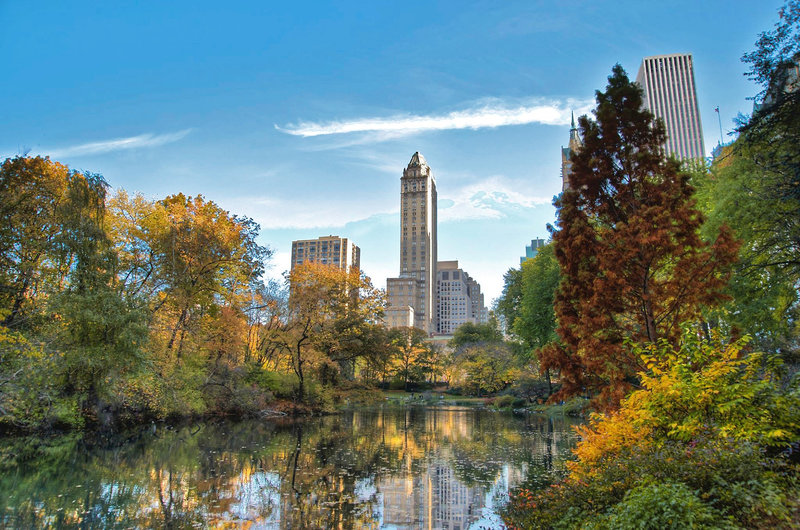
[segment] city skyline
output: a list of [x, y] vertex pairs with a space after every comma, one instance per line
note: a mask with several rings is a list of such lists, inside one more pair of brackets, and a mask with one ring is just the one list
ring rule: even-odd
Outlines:
[[112, 186], [158, 199], [172, 193], [201, 194], [233, 213], [251, 217], [262, 225], [260, 241], [275, 250], [269, 275], [276, 278], [290, 268], [291, 242], [331, 233], [356, 240], [363, 251], [362, 268], [380, 288], [385, 278], [395, 276], [399, 260], [397, 171], [414, 151], [424, 152], [436, 172], [439, 194], [439, 254], [442, 259], [458, 259], [483, 288], [489, 304], [500, 293], [503, 272], [518, 265], [520, 249], [554, 219], [551, 199], [561, 188], [559, 150], [569, 136], [570, 111], [578, 116], [592, 109], [594, 89], [602, 89], [614, 63], [620, 63], [633, 79], [643, 56], [692, 53], [706, 151], [719, 141], [716, 106], [726, 133], [738, 112], [749, 113], [757, 87], [744, 78], [740, 55], [752, 49], [759, 32], [771, 27], [780, 3], [719, 2], [643, 6], [638, 3], [548, 5], [513, 2], [492, 8], [478, 2], [373, 6], [367, 11], [359, 4], [266, 7], [256, 3], [221, 9], [213, 3], [169, 3], [155, 12], [131, 6], [44, 2], [34, 5], [0, 3], [0, 16], [9, 22], [0, 40], [7, 62], [0, 85], [0, 157], [24, 153], [48, 155], [77, 169], [102, 173]]

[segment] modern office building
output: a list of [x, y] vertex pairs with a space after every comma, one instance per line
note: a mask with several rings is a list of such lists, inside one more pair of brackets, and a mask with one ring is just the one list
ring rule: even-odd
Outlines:
[[437, 276], [436, 321], [438, 334], [451, 335], [458, 327], [467, 322], [482, 323], [487, 320], [488, 314], [484, 304], [484, 296], [480, 291], [480, 285], [458, 266], [458, 260], [437, 262]]
[[528, 259], [535, 257], [538, 252], [540, 248], [546, 245], [546, 241], [540, 238], [536, 238], [531, 241], [531, 245], [525, 247], [525, 256], [520, 258], [520, 264], [521, 264]]
[[349, 239], [331, 235], [308, 240], [292, 241], [291, 266], [292, 271], [298, 265], [308, 262], [317, 262], [334, 266], [344, 270], [360, 270], [360, 249]]
[[416, 152], [412, 157], [401, 178], [401, 260], [399, 277], [387, 279], [387, 295], [389, 306], [387, 313], [387, 324], [391, 326], [391, 318], [395, 318], [399, 321], [407, 321], [410, 315], [413, 316], [413, 325], [429, 333], [435, 332], [435, 290], [437, 255], [437, 200], [436, 183], [432, 172], [425, 159], [420, 153]]
[[664, 122], [668, 138], [664, 147], [666, 152], [682, 160], [702, 160], [705, 156], [702, 128], [696, 93], [696, 87], [691, 54], [669, 54], [643, 58], [637, 77], [637, 82], [644, 91], [644, 106]]
[[572, 114], [571, 125], [568, 146], [561, 148], [562, 161], [561, 166], [562, 192], [570, 187], [570, 183], [569, 178], [571, 174], [572, 161], [571, 160], [573, 154], [582, 146], [582, 142], [578, 133], [578, 130], [575, 124], [574, 113]]

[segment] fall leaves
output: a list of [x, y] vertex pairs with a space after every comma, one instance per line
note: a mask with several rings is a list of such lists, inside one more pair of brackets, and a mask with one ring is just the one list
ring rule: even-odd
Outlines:
[[664, 128], [642, 105], [642, 90], [628, 79], [621, 67], [615, 66], [606, 91], [597, 93], [596, 119], [579, 118], [584, 147], [573, 156], [571, 186], [557, 199], [558, 219], [553, 238], [562, 276], [555, 302], [560, 342], [543, 350], [543, 368], [559, 369], [563, 380], [558, 397], [597, 392], [596, 403], [602, 407], [615, 406], [626, 392], [639, 384], [637, 373], [644, 367], [623, 343], [627, 340], [652, 343], [662, 338], [675, 342], [680, 334], [680, 324], [699, 317], [702, 308], [722, 301], [728, 266], [735, 260], [738, 244], [724, 227], [712, 244], [699, 237], [704, 217], [695, 206], [688, 173], [682, 171], [678, 162], [663, 157]]

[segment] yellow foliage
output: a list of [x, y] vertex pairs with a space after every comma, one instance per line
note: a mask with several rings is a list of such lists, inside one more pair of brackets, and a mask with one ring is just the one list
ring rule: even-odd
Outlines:
[[796, 393], [782, 393], [774, 380], [780, 362], [761, 353], [741, 354], [747, 339], [728, 344], [688, 341], [677, 351], [664, 344], [650, 346], [640, 353], [649, 372], [640, 374], [642, 388], [632, 393], [623, 400], [618, 410], [607, 414], [593, 414], [588, 425], [576, 429], [582, 439], [575, 450], [577, 461], [571, 463], [571, 470], [578, 479], [601, 472], [603, 460], [631, 447], [647, 448], [671, 441], [686, 441], [705, 439], [728, 439], [755, 442], [770, 446], [785, 446], [800, 437], [800, 426], [797, 411], [800, 406], [800, 396]]

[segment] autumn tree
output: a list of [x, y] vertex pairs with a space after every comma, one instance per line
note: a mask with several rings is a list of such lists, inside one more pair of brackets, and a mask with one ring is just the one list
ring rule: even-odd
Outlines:
[[310, 369], [320, 369], [332, 363], [342, 368], [343, 361], [353, 362], [367, 354], [371, 327], [378, 325], [383, 313], [385, 303], [382, 293], [373, 287], [370, 279], [355, 269], [345, 271], [333, 266], [316, 262], [307, 262], [294, 268], [287, 277], [289, 291], [288, 312], [281, 330], [272, 337], [270, 344], [277, 344], [287, 355], [291, 369], [298, 379], [298, 397], [303, 400]]
[[164, 288], [160, 292], [163, 304], [167, 307], [172, 321], [166, 340], [166, 350], [175, 352], [180, 359], [187, 331], [192, 323], [196, 323], [206, 310], [261, 276], [265, 261], [272, 252], [256, 242], [259, 227], [251, 219], [233, 216], [214, 203], [199, 196], [193, 198], [178, 194], [160, 201], [166, 225], [154, 231], [152, 244], [158, 269], [163, 278]]
[[394, 353], [395, 374], [403, 381], [405, 391], [409, 389], [409, 383], [423, 379], [425, 373], [429, 368], [428, 364], [431, 351], [430, 346], [425, 343], [426, 333], [418, 328], [414, 327], [402, 327], [389, 330], [389, 341]]
[[664, 157], [665, 128], [642, 105], [642, 88], [630, 81], [621, 66], [615, 65], [605, 92], [597, 92], [594, 119], [582, 115], [579, 121], [584, 147], [574, 155], [570, 186], [556, 201], [558, 226], [553, 235], [562, 278], [555, 302], [561, 344], [549, 346], [543, 353], [543, 368], [560, 370], [562, 387], [558, 395], [562, 397], [588, 391], [600, 391], [597, 401], [601, 406], [614, 406], [630, 387], [638, 384], [637, 372], [643, 369], [639, 357], [623, 344], [628, 340], [636, 342], [678, 341], [681, 323], [698, 318], [703, 307], [719, 303], [726, 280], [725, 270], [735, 259], [737, 244], [724, 226], [713, 244], [702, 240], [699, 231], [704, 219], [694, 202], [690, 176], [675, 159]]
[[70, 263], [70, 257], [59, 238], [63, 231], [64, 205], [69, 184], [75, 173], [65, 166], [48, 158], [19, 156], [5, 160], [0, 168], [0, 310], [4, 311], [1, 323], [7, 327], [18, 328], [40, 310], [49, 293], [58, 291], [66, 277]]

